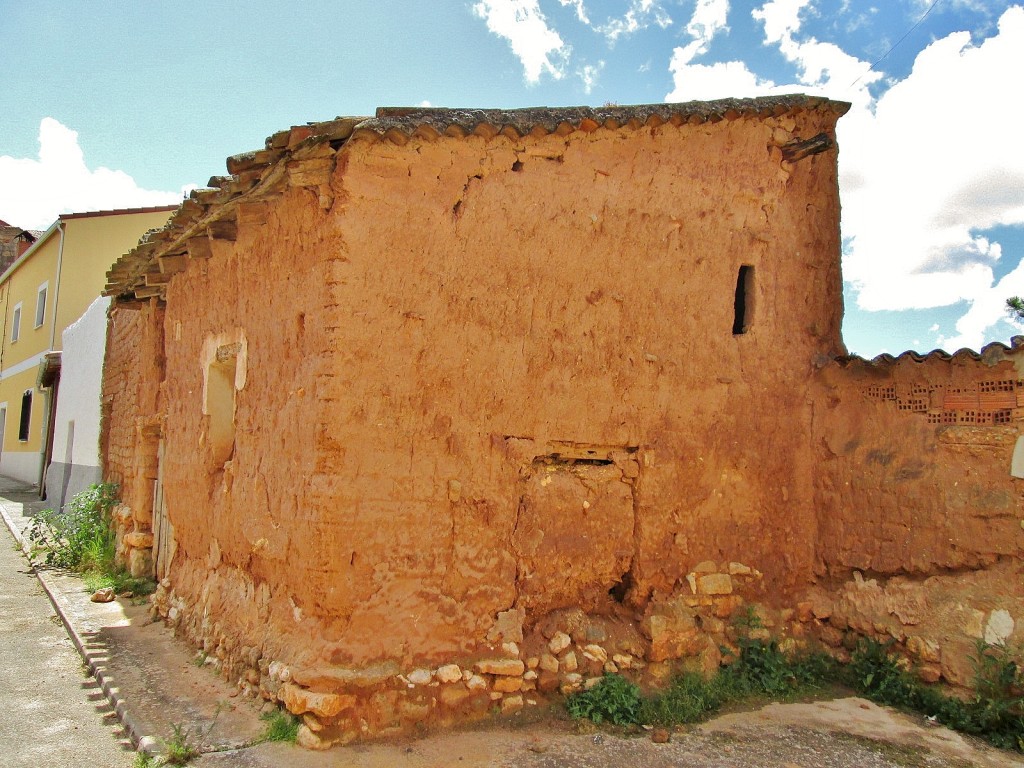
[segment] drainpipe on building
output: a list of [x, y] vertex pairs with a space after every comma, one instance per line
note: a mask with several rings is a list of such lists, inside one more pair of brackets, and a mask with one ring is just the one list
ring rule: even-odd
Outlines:
[[49, 347], [50, 352], [54, 349], [59, 293], [61, 282], [61, 276], [63, 252], [65, 235], [65, 223], [58, 218], [58, 225], [60, 237], [54, 290], [53, 297], [53, 309], [51, 319], [51, 329]]
[[[3, 327], [2, 336], [0, 336], [0, 374], [3, 370], [3, 357], [7, 335], [7, 311], [9, 308], [9, 294], [10, 282], [8, 281], [4, 286], [0, 286], [0, 290], [4, 290], [2, 299], [3, 307]], [[3, 446], [0, 446], [1, 451]]]

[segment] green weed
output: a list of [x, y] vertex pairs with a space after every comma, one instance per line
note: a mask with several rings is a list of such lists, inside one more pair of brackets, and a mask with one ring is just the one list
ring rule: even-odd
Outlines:
[[182, 724], [178, 723], [172, 725], [172, 737], [165, 742], [165, 754], [163, 760], [166, 765], [183, 766], [200, 755], [199, 740], [193, 738], [193, 733]]
[[63, 510], [42, 510], [33, 520], [28, 530], [32, 559], [42, 556], [46, 565], [82, 571], [94, 570], [104, 572], [114, 570], [114, 534], [110, 517], [111, 510], [117, 502], [118, 487], [113, 484], [103, 483], [93, 485], [74, 496]]
[[567, 707], [570, 715], [577, 719], [588, 719], [598, 724], [609, 722], [620, 727], [639, 723], [643, 702], [638, 686], [617, 674], [605, 675], [593, 688], [574, 695], [567, 700]]
[[111, 572], [103, 572], [92, 570], [83, 573], [82, 578], [88, 591], [92, 592], [109, 587], [114, 589], [115, 593], [119, 594], [130, 592], [135, 596], [143, 596], [151, 594], [156, 588], [156, 582], [151, 579], [134, 577], [127, 570], [118, 568]]
[[74, 570], [81, 573], [87, 589], [91, 592], [110, 587], [117, 593], [131, 592], [136, 595], [149, 595], [157, 586], [151, 579], [133, 577], [127, 570], [117, 565], [115, 559], [115, 538], [110, 512], [117, 502], [118, 487], [113, 484], [95, 484], [75, 495], [63, 510], [44, 510], [35, 517], [28, 530], [31, 557], [35, 560], [41, 559], [46, 565]]
[[797, 693], [805, 693], [824, 684], [834, 668], [831, 660], [821, 654], [786, 657], [774, 641], [743, 640], [738, 660], [708, 679], [697, 673], [686, 673], [675, 678], [666, 690], [645, 697], [635, 684], [618, 675], [606, 675], [594, 688], [570, 696], [567, 702], [568, 713], [576, 719], [589, 719], [598, 724], [608, 722], [621, 726], [647, 724], [672, 725], [696, 722], [717, 711], [725, 704], [755, 697], [785, 698]]
[[734, 697], [727, 680], [721, 675], [706, 679], [699, 673], [686, 673], [675, 678], [667, 689], [659, 694], [644, 698], [640, 723], [668, 726], [696, 722], [719, 709], [725, 702]]
[[878, 703], [917, 711], [948, 727], [981, 737], [999, 748], [1024, 751], [1024, 675], [1007, 648], [979, 642], [974, 660], [976, 675], [974, 696], [966, 700], [945, 694], [939, 688], [925, 684], [913, 674], [901, 667], [886, 646], [874, 641], [863, 641], [853, 654], [850, 663], [842, 667], [825, 654], [785, 655], [774, 640], [762, 641], [744, 637], [739, 640], [739, 657], [709, 679], [694, 673], [679, 675], [666, 690], [645, 696], [636, 685], [619, 675], [608, 675], [588, 691], [574, 694], [567, 699], [568, 712], [575, 718], [587, 718], [599, 724], [607, 722], [622, 726], [650, 724], [672, 726], [701, 720], [730, 703], [757, 697], [783, 699], [828, 685], [842, 684]]
[[133, 764], [133, 768], [155, 768], [158, 764], [156, 758], [144, 752], [136, 752]]
[[294, 743], [297, 738], [299, 723], [299, 719], [288, 713], [280, 710], [276, 710], [262, 714], [260, 719], [267, 723], [266, 729], [261, 738], [262, 741]]
[[1024, 751], [1024, 679], [1009, 650], [1001, 646], [993, 646], [979, 641], [976, 656], [972, 657], [975, 668], [975, 692], [972, 698], [965, 700], [943, 694], [939, 689], [927, 685], [899, 667], [887, 647], [874, 641], [863, 641], [854, 653], [851, 662], [843, 671], [844, 682], [868, 698], [879, 703], [915, 710], [953, 729], [978, 736], [999, 748]]

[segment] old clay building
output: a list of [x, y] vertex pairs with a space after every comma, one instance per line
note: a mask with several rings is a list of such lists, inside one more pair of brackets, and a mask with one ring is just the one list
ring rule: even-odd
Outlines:
[[228, 159], [228, 169], [114, 266], [104, 395], [106, 476], [123, 487], [118, 517], [122, 554], [138, 573], [154, 567], [163, 580], [154, 609], [214, 656], [232, 681], [305, 717], [300, 740], [317, 747], [405, 728], [532, 706], [614, 669], [651, 683], [665, 678], [676, 661], [714, 668], [735, 637], [731, 619], [749, 609], [787, 646], [820, 640], [841, 655], [853, 635], [892, 636], [928, 677], [961, 683], [974, 636], [1009, 639], [1019, 615], [1020, 492], [1010, 474], [1023, 392], [1014, 349], [868, 362], [847, 358], [841, 338], [842, 297], [835, 126], [848, 104], [794, 96], [619, 108], [497, 111], [401, 110], [292, 128], [268, 138], [265, 149]]

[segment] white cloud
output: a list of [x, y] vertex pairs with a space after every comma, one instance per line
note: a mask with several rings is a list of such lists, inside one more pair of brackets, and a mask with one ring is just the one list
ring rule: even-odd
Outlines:
[[589, 26], [591, 23], [584, 4], [584, 0], [559, 0], [562, 6], [571, 6], [575, 9], [578, 20], [584, 24]]
[[867, 86], [882, 76], [868, 71], [869, 64], [847, 54], [835, 45], [814, 40], [797, 41], [793, 36], [800, 28], [799, 12], [812, 0], [772, 0], [751, 13], [753, 17], [764, 22], [766, 43], [777, 45], [781, 53], [797, 67], [797, 83], [778, 84], [758, 76], [742, 61], [719, 62], [708, 65], [692, 62], [707, 52], [713, 35], [726, 28], [727, 3], [710, 0], [701, 0], [687, 29], [695, 39], [688, 45], [674, 49], [669, 68], [673, 75], [674, 89], [665, 97], [669, 101], [746, 96], [774, 95], [798, 91], [826, 95], [867, 105], [871, 99]]
[[759, 9], [752, 11], [753, 18], [764, 23], [766, 44], [778, 43], [798, 32], [800, 27], [799, 12], [811, 4], [814, 0], [771, 0]]
[[514, 54], [522, 63], [527, 83], [537, 83], [545, 71], [557, 80], [564, 76], [566, 63], [572, 48], [564, 42], [555, 30], [550, 27], [539, 6], [538, 0], [482, 0], [473, 6], [474, 14], [485, 20], [490, 31], [508, 40]]
[[911, 74], [880, 97], [873, 112], [859, 111], [847, 125], [840, 123], [844, 234], [853, 239], [843, 269], [858, 291], [857, 305], [865, 310], [937, 307], [967, 300], [971, 306], [957, 323], [958, 336], [943, 340], [950, 345], [981, 346], [985, 330], [1001, 320], [1003, 300], [1011, 294], [1024, 292], [1024, 271], [1018, 266], [995, 285], [992, 267], [1003, 258], [1001, 246], [978, 233], [995, 225], [1024, 226], [1024, 153], [1016, 151], [1024, 110], [1020, 100], [1006, 97], [1006, 73], [1024, 71], [1024, 8], [1014, 7], [1002, 14], [997, 35], [974, 47], [968, 33], [956, 33], [931, 44], [918, 55]]
[[1024, 294], [1024, 261], [998, 282], [979, 288], [971, 298], [971, 307], [956, 322], [957, 335], [949, 337], [937, 336], [937, 345], [951, 352], [964, 347], [977, 350], [996, 335], [992, 331], [1004, 321], [1008, 321], [1005, 302], [1011, 296]]
[[679, 102], [693, 100], [709, 100], [737, 96], [750, 96], [788, 93], [793, 91], [792, 87], [780, 87], [768, 80], [762, 80], [749, 70], [745, 64], [739, 61], [721, 62], [708, 65], [688, 63], [693, 56], [692, 46], [699, 46], [696, 41], [685, 48], [676, 48], [668, 67], [673, 74], [675, 86], [666, 97], [667, 102]]
[[87, 167], [82, 150], [78, 143], [78, 134], [50, 116], [40, 122], [38, 159], [0, 156], [0, 217], [14, 225], [30, 229], [45, 229], [62, 213], [79, 212], [172, 204], [182, 201], [182, 191], [174, 192], [147, 190], [142, 188], [126, 173], [101, 167], [91, 170]]
[[583, 82], [584, 92], [590, 94], [596, 84], [598, 78], [606, 63], [602, 60], [595, 65], [585, 65], [577, 70], [577, 74]]
[[[603, 25], [592, 26], [596, 31], [605, 36], [609, 43], [613, 44], [621, 37], [630, 35], [654, 24], [663, 30], [672, 24], [671, 17], [658, 0], [630, 0], [630, 6], [623, 17], [611, 19]], [[707, 0], [697, 0], [703, 4]]]
[[719, 31], [726, 29], [727, 18], [730, 6], [729, 0], [698, 0], [694, 12], [686, 27], [686, 31], [697, 40], [701, 41], [707, 45]]

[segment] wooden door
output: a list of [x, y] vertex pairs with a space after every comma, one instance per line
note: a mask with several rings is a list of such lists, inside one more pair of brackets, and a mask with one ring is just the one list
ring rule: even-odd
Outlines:
[[163, 491], [163, 472], [164, 442], [162, 438], [158, 445], [157, 479], [154, 485], [153, 512], [153, 528], [154, 538], [153, 553], [155, 578], [159, 581], [168, 576], [175, 549], [173, 526], [167, 517]]

